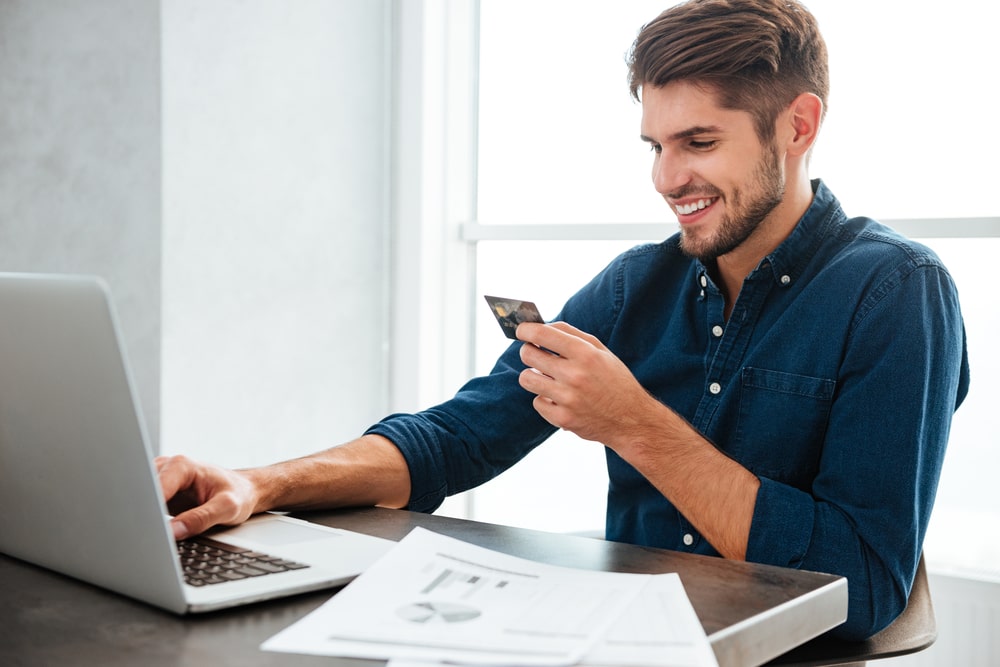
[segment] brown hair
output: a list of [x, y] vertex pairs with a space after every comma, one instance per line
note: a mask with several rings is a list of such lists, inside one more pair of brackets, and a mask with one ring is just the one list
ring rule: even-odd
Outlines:
[[814, 16], [796, 0], [690, 0], [665, 11], [641, 29], [628, 56], [630, 90], [634, 99], [639, 100], [639, 89], [646, 85], [658, 87], [683, 79], [716, 90], [722, 107], [747, 111], [753, 116], [758, 135], [762, 141], [774, 138], [774, 120], [800, 93], [815, 93], [822, 101], [825, 114], [829, 87], [827, 51]]

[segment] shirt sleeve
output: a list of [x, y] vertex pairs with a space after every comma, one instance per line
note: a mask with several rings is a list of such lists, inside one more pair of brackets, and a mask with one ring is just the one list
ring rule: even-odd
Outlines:
[[387, 438], [399, 448], [408, 465], [411, 478], [411, 496], [407, 508], [414, 511], [430, 512], [437, 508], [446, 497], [475, 487], [491, 479], [513, 465], [556, 430], [541, 418], [532, 406], [533, 395], [519, 386], [518, 377], [524, 366], [519, 357], [520, 342], [514, 342], [503, 354], [489, 375], [470, 380], [449, 401], [415, 414], [393, 414], [366, 431]]
[[844, 639], [864, 639], [887, 626], [904, 608], [914, 576], [937, 488], [953, 412], [967, 393], [968, 371], [964, 332], [956, 288], [947, 272], [932, 256], [917, 256], [870, 289], [853, 317], [824, 444], [819, 473], [808, 492], [762, 477], [757, 497], [747, 554], [748, 560], [843, 575], [848, 579], [849, 605], [848, 621], [835, 632]]
[[[557, 430], [539, 415], [533, 407], [534, 395], [520, 387], [518, 377], [526, 367], [520, 359], [520, 341], [511, 344], [498, 360], [490, 374], [472, 379], [461, 388], [453, 398], [439, 405], [415, 414], [393, 414], [372, 427], [366, 432], [384, 436], [396, 445], [408, 464], [411, 480], [411, 496], [407, 508], [414, 511], [430, 512], [437, 508], [447, 496], [473, 488], [490, 480], [515, 464]], [[625, 253], [613, 261], [570, 299], [555, 319], [565, 321], [600, 336], [613, 321], [613, 315], [621, 300], [620, 287], [623, 264], [630, 253]]]

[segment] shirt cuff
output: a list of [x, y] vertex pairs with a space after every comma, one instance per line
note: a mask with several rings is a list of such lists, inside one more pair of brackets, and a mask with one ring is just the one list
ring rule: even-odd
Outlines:
[[439, 447], [432, 435], [428, 435], [419, 427], [417, 415], [391, 415], [368, 429], [365, 434], [377, 434], [389, 440], [401, 451], [409, 469], [411, 484], [411, 493], [406, 509], [413, 511], [429, 513], [438, 508], [447, 495], [447, 485], [439, 459]]
[[760, 485], [757, 495], [746, 555], [748, 561], [794, 568], [800, 567], [811, 542], [815, 518], [815, 506], [813, 498], [801, 490], [760, 476]]

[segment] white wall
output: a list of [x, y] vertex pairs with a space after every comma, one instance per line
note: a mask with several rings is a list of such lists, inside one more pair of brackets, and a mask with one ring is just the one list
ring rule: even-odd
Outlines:
[[154, 440], [159, 420], [160, 276], [160, 88], [159, 9], [157, 3], [108, 0], [85, 2], [70, 0], [23, 1], [0, 0], [0, 271], [95, 273], [105, 276], [117, 300], [124, 337], [132, 359], [135, 379]]
[[392, 15], [390, 2], [238, 0], [172, 0], [163, 3], [164, 228], [163, 241], [163, 448], [232, 466], [252, 465], [307, 453], [356, 436], [385, 412], [388, 300], [389, 159]]
[[150, 433], [164, 452], [183, 452], [236, 467], [305, 453], [352, 437], [385, 413], [387, 389], [393, 6], [392, 0], [251, 0], [133, 2], [129, 0], [0, 0], [0, 270], [101, 273], [115, 294]]

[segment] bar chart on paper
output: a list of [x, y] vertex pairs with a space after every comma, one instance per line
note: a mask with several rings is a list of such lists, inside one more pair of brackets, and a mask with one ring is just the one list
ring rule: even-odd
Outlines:
[[422, 599], [398, 608], [396, 615], [413, 623], [460, 623], [478, 618], [484, 609], [490, 609], [495, 618], [506, 617], [505, 632], [526, 635], [583, 639], [591, 635], [604, 616], [613, 596], [619, 591], [605, 587], [577, 587], [558, 585], [531, 568], [500, 570], [482, 562], [463, 561], [440, 551], [420, 569], [419, 590]]
[[437, 590], [442, 590], [450, 588], [453, 584], [466, 585], [467, 589], [463, 596], [464, 597], [474, 594], [475, 591], [488, 583], [498, 588], [503, 588], [509, 583], [505, 580], [490, 582], [487, 578], [477, 574], [471, 574], [455, 571], [446, 567], [420, 592], [424, 594], [432, 594]]

